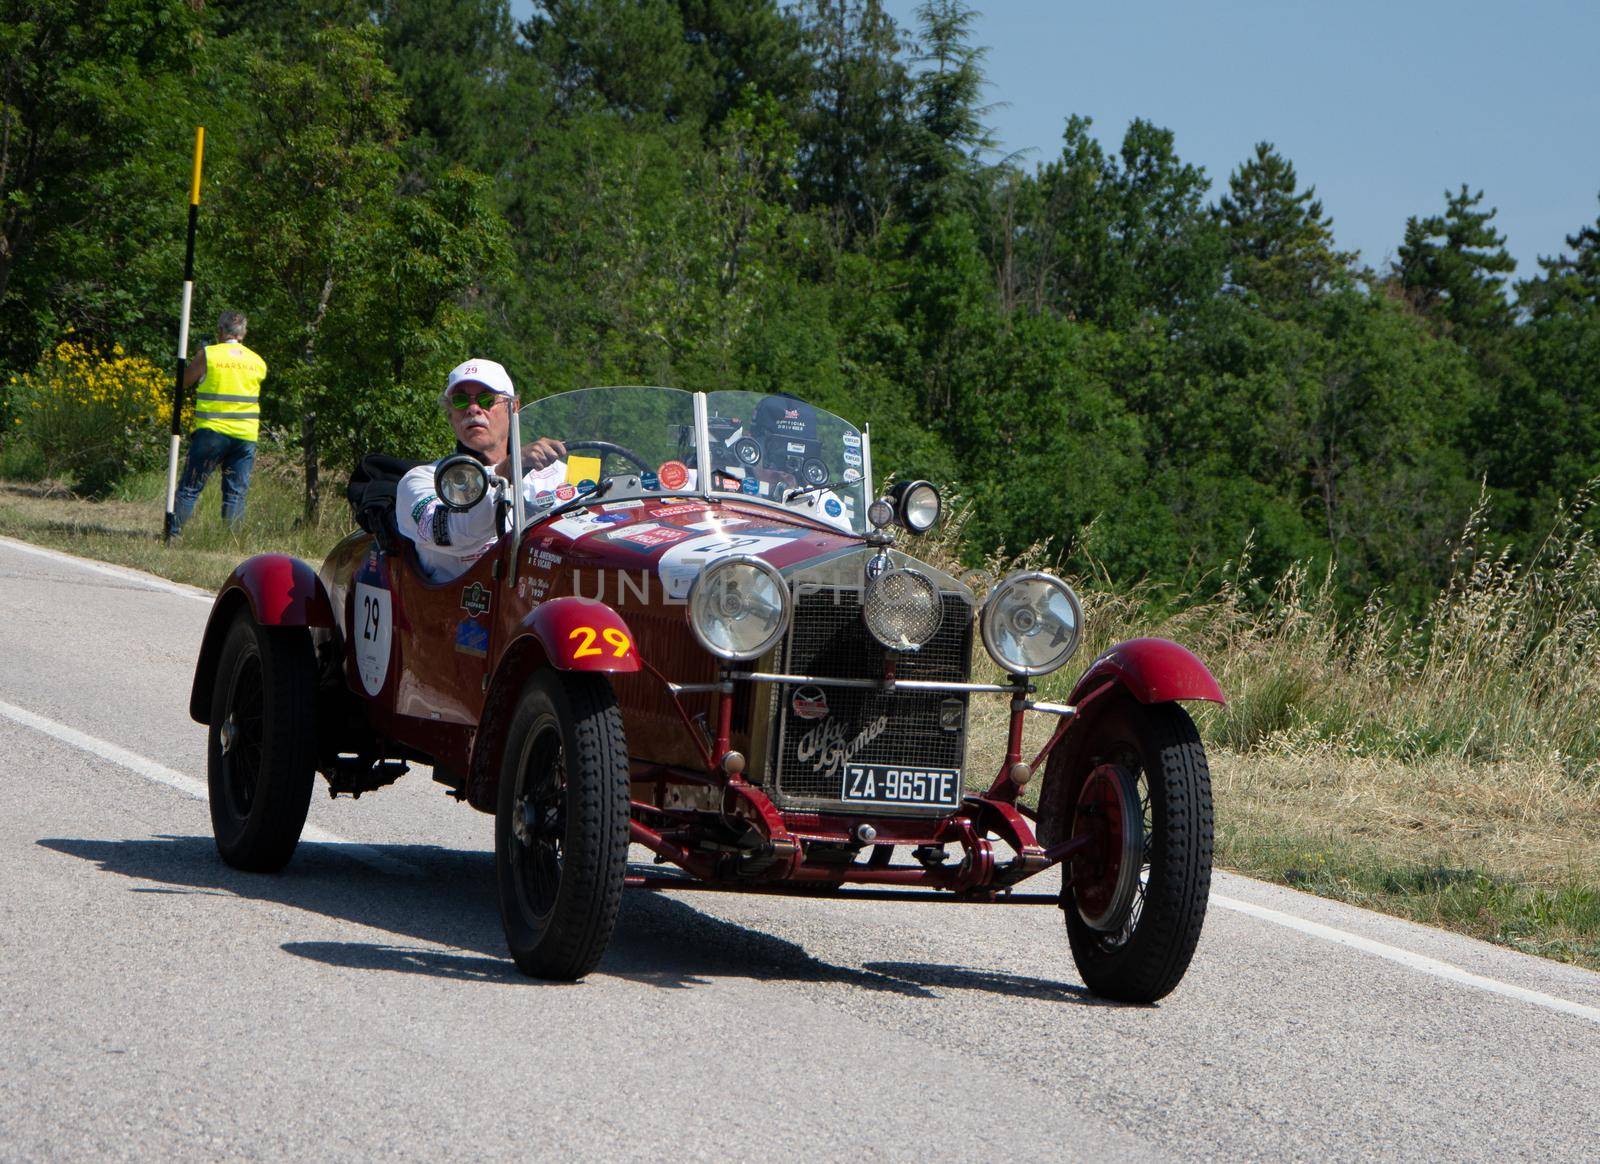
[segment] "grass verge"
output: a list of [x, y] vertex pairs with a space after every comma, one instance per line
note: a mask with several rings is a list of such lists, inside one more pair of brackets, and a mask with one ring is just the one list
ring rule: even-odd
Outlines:
[[[1502, 558], [1466, 555], [1462, 576], [1421, 625], [1402, 624], [1375, 606], [1354, 623], [1340, 622], [1327, 594], [1298, 573], [1281, 580], [1266, 608], [1248, 608], [1230, 584], [1215, 598], [1177, 602], [1092, 579], [1082, 585], [1090, 636], [1079, 662], [1118, 639], [1152, 633], [1183, 641], [1209, 662], [1231, 699], [1227, 708], [1191, 707], [1210, 752], [1216, 799], [1218, 864], [1244, 873], [1600, 971], [1600, 696], [1594, 669], [1584, 664], [1595, 633], [1599, 571], [1583, 534], [1553, 542], [1548, 569], [1513, 570]], [[271, 549], [317, 562], [350, 527], [339, 481], [331, 484], [322, 522], [305, 524], [297, 469], [268, 455], [258, 464], [244, 524], [236, 532], [223, 525], [215, 480], [180, 540], [164, 546], [160, 534], [165, 495], [162, 474], [135, 476], [106, 501], [82, 501], [58, 485], [0, 483], [0, 533], [212, 589], [246, 556]], [[971, 727], [974, 767], [1004, 752], [1005, 709], [1001, 701], [976, 699]], [[1042, 697], [1064, 699], [1082, 665], [1072, 665], [1043, 683]], [[1031, 725], [1025, 755], [1040, 747], [1053, 722]]]

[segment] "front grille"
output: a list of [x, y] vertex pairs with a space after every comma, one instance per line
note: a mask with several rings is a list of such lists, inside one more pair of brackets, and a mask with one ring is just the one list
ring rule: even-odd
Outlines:
[[[961, 693], [910, 691], [884, 692], [821, 684], [827, 715], [808, 719], [795, 713], [796, 687], [783, 688], [777, 701], [772, 791], [780, 805], [798, 807], [834, 806], [839, 801], [845, 762], [961, 769], [964, 763], [967, 696]], [[943, 620], [934, 637], [917, 652], [890, 652], [873, 639], [862, 621], [860, 591], [802, 586], [797, 594], [792, 625], [780, 655], [785, 673], [822, 677], [876, 679], [884, 675], [886, 655], [893, 658], [896, 678], [963, 682], [968, 679], [973, 620], [970, 605], [960, 593], [942, 594]], [[816, 703], [801, 697], [806, 710], [816, 716]]]

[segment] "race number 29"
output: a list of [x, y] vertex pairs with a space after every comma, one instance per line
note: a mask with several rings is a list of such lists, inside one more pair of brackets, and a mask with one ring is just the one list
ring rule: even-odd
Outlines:
[[353, 620], [359, 624], [359, 631], [354, 636], [354, 650], [358, 672], [364, 689], [369, 696], [376, 696], [384, 686], [390, 661], [392, 633], [392, 598], [388, 589], [358, 581], [354, 589], [353, 602]]
[[578, 644], [572, 655], [573, 660], [594, 656], [602, 656], [607, 653], [605, 649], [596, 645], [597, 639], [602, 641], [609, 647], [612, 657], [621, 658], [626, 656], [631, 646], [631, 642], [625, 633], [613, 627], [607, 627], [599, 630], [590, 626], [577, 626], [569, 634], [569, 640]]

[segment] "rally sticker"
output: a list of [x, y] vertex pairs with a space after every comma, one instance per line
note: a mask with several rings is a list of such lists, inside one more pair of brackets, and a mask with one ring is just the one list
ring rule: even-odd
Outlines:
[[392, 599], [389, 590], [357, 581], [354, 590], [355, 651], [359, 676], [367, 695], [375, 696], [381, 691], [387, 675], [392, 643]]
[[861, 454], [847, 451], [843, 453], [843, 460], [847, 465], [858, 466], [862, 465], [862, 458]]
[[696, 535], [692, 530], [655, 523], [640, 523], [609, 534], [607, 540], [612, 543], [634, 548], [651, 549], [674, 544]]
[[783, 545], [804, 534], [803, 530], [782, 531], [783, 536], [771, 536], [765, 531], [761, 534], [704, 534], [672, 546], [664, 552], [657, 566], [667, 600], [681, 600], [685, 598], [694, 579], [711, 563], [720, 558], [735, 554], [758, 555]]
[[841, 503], [838, 499], [830, 497], [824, 501], [824, 511], [830, 517], [837, 518], [841, 516], [843, 511]]
[[861, 470], [854, 468], [846, 468], [843, 473], [843, 479], [848, 482], [858, 481], [862, 475]]
[[661, 487], [666, 490], [678, 490], [686, 487], [689, 480], [689, 472], [686, 466], [681, 462], [673, 460], [665, 462], [658, 467], [657, 474]]
[[846, 432], [842, 434], [842, 442], [846, 447], [853, 448], [859, 448], [861, 444], [861, 439], [859, 435], [851, 432]]
[[565, 502], [574, 499], [577, 495], [577, 491], [576, 487], [568, 483], [562, 483], [555, 488], [554, 493], [555, 499], [559, 502]]
[[632, 499], [608, 504], [601, 507], [606, 513], [643, 507], [644, 503], [643, 499]]
[[480, 581], [474, 581], [470, 586], [463, 589], [460, 603], [460, 607], [468, 612], [470, 616], [476, 617], [488, 612], [491, 605], [491, 593]]
[[455, 649], [459, 652], [476, 657], [485, 657], [487, 653], [489, 634], [488, 628], [469, 617], [458, 624], [455, 636]]

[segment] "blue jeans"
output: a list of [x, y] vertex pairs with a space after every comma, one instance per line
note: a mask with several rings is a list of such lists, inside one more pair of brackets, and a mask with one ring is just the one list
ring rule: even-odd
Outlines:
[[192, 431], [185, 466], [177, 489], [172, 533], [177, 534], [188, 520], [211, 474], [220, 464], [222, 468], [222, 518], [232, 526], [243, 519], [247, 492], [255, 454], [255, 443], [226, 435], [209, 428], [198, 428]]

